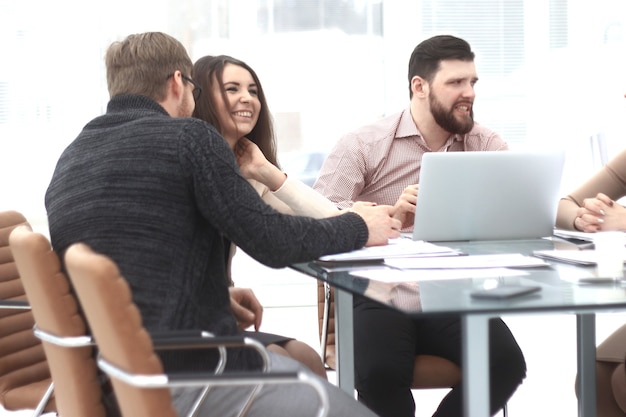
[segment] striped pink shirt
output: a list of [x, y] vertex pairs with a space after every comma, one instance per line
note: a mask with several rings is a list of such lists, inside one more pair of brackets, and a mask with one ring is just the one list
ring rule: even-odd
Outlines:
[[[370, 125], [365, 126], [343, 136], [337, 143], [323, 164], [314, 188], [342, 208], [350, 207], [356, 201], [369, 201], [381, 204], [394, 205], [399, 197], [407, 186], [418, 183], [422, 154], [432, 151], [423, 139], [412, 118], [408, 108], [401, 112], [384, 118]], [[484, 151], [507, 150], [508, 146], [497, 133], [476, 123], [473, 129], [466, 135], [452, 135], [439, 151]]]

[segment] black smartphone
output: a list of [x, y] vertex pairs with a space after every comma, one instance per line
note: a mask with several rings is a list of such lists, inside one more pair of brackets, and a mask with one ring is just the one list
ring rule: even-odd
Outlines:
[[470, 297], [484, 299], [506, 299], [539, 291], [541, 287], [537, 285], [504, 285], [502, 286], [498, 286], [491, 289], [482, 289], [471, 292]]

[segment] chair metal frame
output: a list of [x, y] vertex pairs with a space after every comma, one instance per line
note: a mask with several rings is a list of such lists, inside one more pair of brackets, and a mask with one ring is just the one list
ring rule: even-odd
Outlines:
[[[285, 372], [236, 372], [225, 374], [220, 374], [204, 372], [183, 373], [179, 374], [173, 373], [153, 374], [149, 375], [135, 374], [127, 371], [104, 359], [100, 353], [97, 360], [99, 368], [108, 375], [130, 385], [140, 388], [152, 389], [157, 388], [184, 387], [204, 387], [203, 391], [192, 408], [194, 416], [210, 388], [218, 386], [232, 386], [253, 385], [260, 387], [266, 384], [286, 384], [301, 383], [310, 385], [316, 392], [319, 397], [321, 405], [316, 416], [323, 417], [328, 414], [329, 406], [329, 398], [324, 386], [320, 381], [301, 371]], [[252, 405], [253, 400], [259, 390], [255, 389], [240, 412], [240, 416], [245, 416]]]
[[[199, 394], [188, 416], [192, 417], [196, 416], [202, 403], [212, 387], [252, 385], [256, 386], [239, 413], [239, 417], [244, 417], [251, 407], [261, 387], [265, 384], [287, 384], [300, 383], [310, 385], [318, 395], [321, 404], [315, 417], [325, 417], [329, 410], [329, 401], [328, 394], [320, 381], [301, 371], [278, 372], [269, 370], [270, 358], [264, 345], [252, 338], [237, 336], [215, 336], [208, 332], [201, 332], [201, 338], [192, 336], [174, 337], [165, 333], [155, 341], [155, 350], [168, 350], [210, 348], [217, 348], [220, 353], [220, 361], [213, 372], [185, 372], [177, 373], [173, 372], [149, 375], [135, 374], [124, 369], [103, 358], [102, 354], [98, 352], [97, 363], [100, 369], [112, 378], [116, 378], [129, 385], [149, 389], [179, 387], [204, 387], [203, 391]], [[255, 349], [262, 359], [262, 367], [260, 371], [237, 372], [223, 373], [227, 363], [227, 347], [245, 347]]]
[[[205, 388], [198, 396], [188, 416], [195, 417], [210, 388], [206, 385], [207, 380], [212, 380], [211, 385], [217, 386], [236, 385], [243, 385], [234, 378], [227, 378], [236, 382], [220, 381], [227, 362], [227, 347], [238, 347], [243, 346], [255, 349], [260, 355], [263, 361], [262, 372], [267, 372], [270, 359], [264, 346], [256, 340], [246, 337], [242, 338], [228, 337], [219, 338], [208, 332], [200, 332], [200, 338], [190, 335], [194, 332], [168, 332], [160, 333], [153, 340], [156, 350], [169, 350], [189, 348], [216, 348], [220, 355], [214, 371], [201, 374], [204, 380], [198, 380], [199, 374], [194, 373], [193, 377], [182, 378], [165, 374], [159, 375], [135, 375], [125, 371], [102, 358], [101, 354], [97, 353], [97, 363], [99, 368], [110, 376], [121, 380], [130, 385], [143, 388], [161, 388], [179, 386], [200, 386]], [[89, 346], [98, 347], [91, 336], [59, 336], [41, 329], [35, 324], [33, 331], [36, 337], [45, 342], [64, 348], [79, 348]], [[255, 376], [260, 384], [268, 382], [275, 383], [294, 383], [294, 377], [293, 373], [282, 373], [262, 374], [261, 377], [258, 373], [250, 373], [248, 380], [253, 381]], [[301, 380], [306, 383], [306, 375], [302, 375]], [[314, 381], [310, 385], [314, 385], [318, 381]], [[243, 377], [243, 374], [237, 376]], [[322, 395], [326, 394], [325, 390]]]
[[27, 301], [11, 300], [0, 300], [0, 309], [11, 310], [31, 310], [31, 308], [28, 302]]

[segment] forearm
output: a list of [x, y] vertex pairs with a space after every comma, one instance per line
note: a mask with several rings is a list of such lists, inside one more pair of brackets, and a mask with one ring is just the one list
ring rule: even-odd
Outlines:
[[272, 216], [262, 215], [262, 224], [259, 224], [259, 216], [256, 216], [251, 225], [235, 231], [237, 235], [233, 239], [241, 249], [256, 260], [270, 267], [279, 268], [287, 266], [293, 263], [309, 261], [316, 259], [326, 254], [343, 252], [361, 248], [367, 243], [369, 236], [368, 227], [361, 217], [354, 213], [346, 213], [336, 216], [317, 220], [309, 217], [285, 215], [277, 213]]
[[271, 191], [275, 191], [281, 188], [284, 184], [287, 178], [287, 175], [271, 163], [267, 162], [263, 167], [261, 167], [254, 171], [253, 179], [263, 184]]
[[329, 200], [316, 191], [299, 181], [288, 178], [279, 189], [272, 194], [276, 197], [290, 207], [294, 214], [316, 218], [321, 218], [333, 216], [339, 214], [337, 207]]
[[622, 162], [618, 159], [611, 162], [597, 172], [583, 184], [566, 197], [562, 198], [559, 202], [557, 217], [556, 226], [560, 228], [572, 230], [577, 230], [573, 223], [578, 215], [578, 208], [582, 206], [585, 199], [594, 198], [600, 193], [607, 195], [610, 199], [617, 200], [626, 194], [626, 184], [623, 177], [624, 176]]
[[563, 198], [559, 201], [556, 222], [556, 227], [561, 229], [570, 230], [577, 230], [574, 224], [579, 206], [570, 196]]

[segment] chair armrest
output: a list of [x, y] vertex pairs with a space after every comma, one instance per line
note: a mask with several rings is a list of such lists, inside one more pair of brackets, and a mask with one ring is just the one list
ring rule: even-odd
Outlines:
[[218, 349], [220, 353], [220, 362], [215, 372], [222, 372], [226, 364], [226, 348], [237, 347], [244, 347], [256, 350], [262, 358], [263, 364], [262, 370], [265, 371], [269, 368], [270, 359], [265, 346], [256, 340], [245, 336], [236, 335], [234, 336], [215, 336], [209, 332], [187, 331], [161, 332], [155, 333], [157, 340], [153, 339], [154, 349], [158, 351], [169, 350], [196, 349], [207, 348]]
[[274, 372], [274, 371], [253, 372], [247, 371], [235, 371], [222, 374], [218, 374], [203, 372], [174, 372], [166, 374], [146, 375], [132, 374], [110, 363], [98, 355], [97, 363], [99, 368], [109, 376], [132, 386], [144, 388], [157, 388], [191, 386], [203, 387], [212, 386], [230, 386], [276, 384], [285, 384], [302, 383], [311, 386], [317, 394], [320, 400], [320, 406], [317, 417], [327, 416], [329, 408], [329, 398], [326, 389], [320, 380], [299, 370]]
[[155, 347], [162, 350], [211, 348], [226, 347], [239, 347], [248, 345], [244, 336], [215, 336], [207, 332], [196, 332], [182, 331], [184, 332], [160, 333], [151, 336]]
[[164, 331], [149, 332], [153, 341], [154, 342], [159, 340], [172, 338], [175, 337], [203, 337], [204, 334], [208, 334], [211, 335], [211, 333], [200, 330], [168, 330]]

